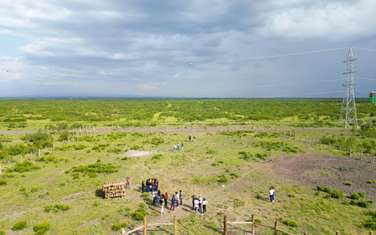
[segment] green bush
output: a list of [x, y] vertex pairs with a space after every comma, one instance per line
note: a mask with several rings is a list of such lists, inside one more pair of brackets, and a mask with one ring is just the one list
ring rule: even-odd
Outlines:
[[123, 228], [127, 228], [127, 224], [125, 223], [120, 223], [122, 224], [119, 223], [117, 224], [113, 224], [111, 227], [112, 230], [114, 231], [118, 231]]
[[40, 132], [29, 134], [28, 134], [22, 138], [23, 140], [28, 142], [32, 144], [35, 148], [41, 149], [49, 147], [51, 147], [53, 143], [53, 139], [52, 138], [49, 134], [45, 133], [43, 133], [39, 131]]
[[49, 205], [45, 207], [44, 206], [44, 211], [47, 212], [52, 212], [56, 213], [60, 211], [66, 211], [70, 209], [71, 208], [67, 205], [63, 204], [56, 204], [52, 205]]
[[27, 161], [18, 162], [12, 167], [7, 169], [8, 172], [15, 172], [22, 173], [34, 170], [40, 169], [40, 167], [31, 162], [32, 161]]
[[227, 179], [226, 175], [221, 174], [223, 175], [218, 175], [217, 178], [217, 182], [220, 183], [227, 183], [228, 181], [228, 177]]
[[106, 163], [96, 162], [97, 163], [87, 165], [83, 165], [71, 168], [67, 173], [69, 173], [69, 171], [72, 175], [76, 175], [76, 176], [80, 174], [85, 175], [90, 177], [94, 177], [97, 175], [95, 174], [104, 173], [108, 174], [118, 172], [119, 166], [116, 166], [110, 163]]
[[46, 233], [50, 228], [50, 224], [47, 222], [43, 222], [39, 224], [38, 224], [33, 227], [33, 232], [34, 230], [35, 234], [40, 235], [42, 235]]
[[350, 205], [354, 205], [359, 207], [366, 208], [370, 207], [370, 205], [371, 203], [367, 201], [363, 200], [351, 200], [350, 203]]
[[27, 222], [25, 221], [19, 221], [17, 222], [13, 225], [11, 229], [14, 231], [22, 230], [27, 227]]
[[143, 218], [147, 215], [147, 211], [146, 211], [147, 209], [145, 204], [144, 203], [140, 203], [137, 209], [132, 213], [131, 212], [131, 216], [134, 220], [139, 221], [143, 220]]
[[329, 197], [337, 199], [343, 198], [343, 191], [342, 191], [338, 189], [334, 189], [329, 187], [325, 187], [317, 186], [317, 191], [319, 191], [327, 193]]
[[368, 218], [364, 224], [364, 227], [368, 229], [375, 230], [376, 230], [376, 211], [370, 211], [365, 214], [369, 217]]
[[0, 186], [8, 185], [6, 184], [8, 183], [4, 180], [0, 180]]
[[352, 193], [349, 197], [351, 199], [355, 200], [359, 200], [365, 198], [365, 193], [363, 192], [356, 192]]
[[241, 152], [240, 150], [239, 155], [242, 155], [239, 158], [246, 161], [252, 161], [265, 160], [267, 156], [267, 154], [263, 153], [253, 153], [242, 151]]
[[292, 220], [283, 220], [282, 223], [290, 227], [297, 227], [298, 225], [296, 221]]
[[351, 186], [352, 184], [352, 182], [350, 181], [344, 181], [343, 184], [347, 186]]

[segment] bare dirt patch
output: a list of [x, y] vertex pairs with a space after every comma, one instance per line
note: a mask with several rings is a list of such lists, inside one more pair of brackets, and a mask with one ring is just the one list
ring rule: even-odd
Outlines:
[[127, 157], [137, 158], [142, 157], [146, 157], [150, 156], [156, 152], [154, 151], [146, 151], [134, 150], [130, 150], [126, 152], [125, 155]]
[[308, 184], [314, 186], [328, 186], [340, 189], [347, 193], [358, 192], [367, 192], [368, 198], [376, 203], [376, 183], [371, 184], [367, 181], [376, 179], [376, 158], [366, 158], [360, 159], [344, 157], [314, 156], [304, 156], [302, 157], [285, 157], [272, 161], [271, 163], [273, 171], [280, 177], [286, 176], [288, 178], [303, 184]]

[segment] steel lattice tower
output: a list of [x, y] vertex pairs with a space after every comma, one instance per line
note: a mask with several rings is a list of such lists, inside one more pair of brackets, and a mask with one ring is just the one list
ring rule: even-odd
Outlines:
[[343, 85], [345, 88], [345, 94], [343, 98], [341, 116], [342, 119], [346, 128], [353, 126], [354, 127], [358, 127], [357, 115], [355, 95], [354, 80], [354, 72], [355, 74], [353, 62], [357, 60], [354, 56], [352, 48], [349, 48], [346, 58], [344, 62], [346, 67], [345, 66], [345, 71], [343, 74], [345, 77], [345, 81]]

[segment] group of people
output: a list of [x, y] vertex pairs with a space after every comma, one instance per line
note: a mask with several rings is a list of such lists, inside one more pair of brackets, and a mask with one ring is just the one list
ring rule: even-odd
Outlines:
[[157, 192], [159, 187], [159, 183], [158, 179], [154, 178], [150, 178], [146, 180], [146, 184], [143, 180], [141, 186], [141, 191], [144, 192]]
[[176, 143], [178, 144], [174, 144], [172, 150], [174, 151], [183, 150], [184, 147], [183, 143]]
[[207, 205], [208, 203], [207, 199], [201, 196], [202, 195], [196, 196], [197, 195], [192, 195], [192, 210], [196, 212], [197, 213], [203, 214], [206, 213], [207, 209]]
[[[153, 205], [159, 207], [160, 207], [160, 213], [163, 214], [164, 214], [166, 209], [173, 211], [180, 206], [184, 205], [183, 204], [183, 194], [181, 189], [179, 192], [177, 192], [173, 193], [170, 199], [168, 193], [166, 191], [163, 195], [160, 191], [156, 192], [153, 193]], [[170, 200], [170, 203], [168, 203], [169, 201]]]

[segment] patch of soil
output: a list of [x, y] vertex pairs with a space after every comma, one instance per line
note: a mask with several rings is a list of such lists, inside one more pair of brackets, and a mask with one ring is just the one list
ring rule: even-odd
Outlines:
[[[366, 158], [360, 159], [345, 157], [313, 156], [304, 156], [302, 157], [286, 157], [274, 160], [270, 163], [274, 172], [278, 175], [279, 178], [286, 177], [303, 184], [308, 184], [314, 186], [329, 186], [334, 188], [338, 188], [349, 194], [353, 192], [366, 192], [369, 199], [373, 201], [376, 205], [376, 184], [369, 184], [367, 181], [376, 179], [376, 158]], [[351, 186], [343, 184], [346, 182], [351, 182]]]
[[135, 158], [142, 157], [147, 157], [152, 155], [153, 153], [154, 155], [154, 151], [144, 151], [134, 150], [130, 150], [125, 153], [126, 158], [127, 157], [131, 157]]

